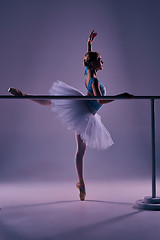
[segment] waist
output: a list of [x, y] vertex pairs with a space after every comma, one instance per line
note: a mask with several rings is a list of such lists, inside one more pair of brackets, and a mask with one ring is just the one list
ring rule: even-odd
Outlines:
[[88, 103], [91, 110], [91, 113], [94, 114], [103, 106], [100, 104], [95, 100], [88, 100]]

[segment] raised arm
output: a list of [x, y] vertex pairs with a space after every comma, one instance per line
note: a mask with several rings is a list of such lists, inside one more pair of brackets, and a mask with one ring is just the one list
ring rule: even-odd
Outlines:
[[97, 35], [96, 31], [95, 33], [94, 31], [94, 29], [89, 36], [87, 44], [87, 52], [91, 52], [92, 50], [92, 43], [94, 39]]

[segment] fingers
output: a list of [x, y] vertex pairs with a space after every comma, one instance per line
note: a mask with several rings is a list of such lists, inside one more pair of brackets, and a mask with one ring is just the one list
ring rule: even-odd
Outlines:
[[130, 94], [130, 98], [134, 98], [134, 95]]
[[95, 37], [97, 34], [98, 33], [93, 31], [95, 30], [93, 30], [90, 35], [90, 36]]
[[96, 30], [92, 30], [91, 34], [89, 35], [96, 34], [97, 36], [97, 32], [94, 31]]
[[92, 35], [94, 32], [94, 30], [93, 30], [90, 35]]
[[90, 33], [89, 38], [90, 39], [88, 40], [93, 41], [96, 36], [97, 36], [97, 32], [94, 32], [94, 30]]
[[130, 99], [134, 97], [135, 96], [126, 92], [125, 94], [128, 99]]

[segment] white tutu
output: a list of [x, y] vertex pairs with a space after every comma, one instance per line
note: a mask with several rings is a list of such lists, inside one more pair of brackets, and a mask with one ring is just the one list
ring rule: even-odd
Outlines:
[[[67, 127], [69, 129], [76, 131], [81, 137], [88, 147], [101, 149], [105, 149], [112, 145], [113, 143], [112, 139], [108, 131], [104, 126], [101, 121], [101, 117], [96, 113], [94, 111], [89, 104], [89, 100], [74, 100], [66, 99], [60, 100], [52, 99], [52, 111], [57, 112], [59, 116]], [[52, 87], [49, 91], [51, 95], [55, 95], [57, 96], [61, 95], [72, 96], [84, 96], [81, 92], [74, 88], [60, 81], [55, 81], [57, 82], [54, 82]]]

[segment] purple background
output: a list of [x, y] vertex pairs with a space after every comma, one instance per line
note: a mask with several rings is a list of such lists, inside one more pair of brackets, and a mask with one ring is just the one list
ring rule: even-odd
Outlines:
[[[93, 50], [101, 53], [104, 64], [104, 70], [98, 73], [98, 77], [106, 86], [108, 94], [112, 95], [127, 91], [135, 95], [160, 95], [159, 70], [160, 60], [160, 33], [159, 29], [160, 15], [160, 5], [159, 1], [108, 0], [69, 1], [61, 0], [57, 1], [45, 0], [0, 0], [0, 78], [1, 83], [0, 94], [7, 94], [8, 87], [14, 87], [31, 94], [47, 94], [54, 80], [60, 80], [75, 87], [85, 93], [83, 58], [86, 52], [87, 38], [94, 28], [98, 33], [93, 45]], [[59, 180], [71, 180], [77, 178], [74, 163], [74, 158], [76, 146], [73, 132], [67, 130], [60, 122], [56, 115], [52, 113], [50, 107], [41, 106], [28, 100], [13, 100], [0, 100], [1, 115], [0, 120], [0, 152], [1, 156], [0, 167], [0, 181]], [[102, 117], [102, 121], [111, 134], [115, 143], [112, 147], [104, 151], [93, 150], [88, 148], [85, 158], [85, 178], [89, 180], [143, 178], [151, 178], [151, 157], [150, 104], [149, 100], [120, 100], [104, 106], [99, 112]], [[156, 101], [156, 119], [157, 163], [160, 158], [159, 144], [160, 140], [159, 136], [160, 130], [158, 124], [160, 120], [159, 108], [160, 104]], [[159, 170], [160, 164], [156, 163]]]

